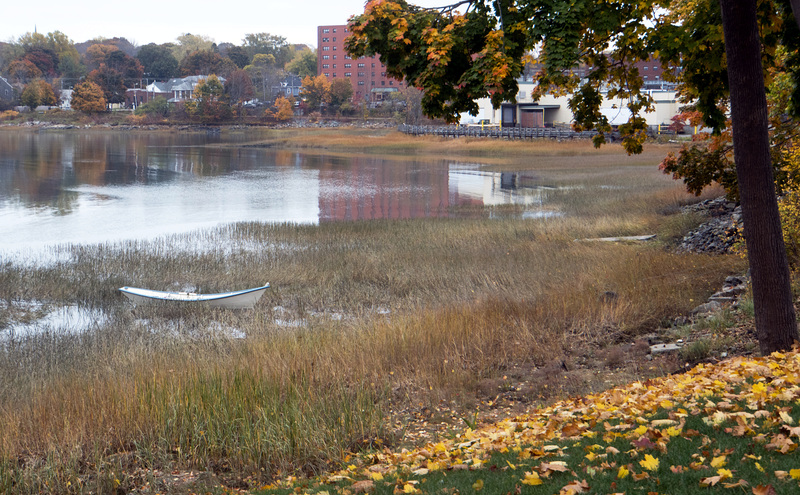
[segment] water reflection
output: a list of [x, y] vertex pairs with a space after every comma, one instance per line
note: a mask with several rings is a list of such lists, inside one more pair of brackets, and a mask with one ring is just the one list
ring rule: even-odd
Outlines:
[[63, 243], [89, 243], [135, 239], [146, 239], [239, 221], [310, 223], [375, 219], [403, 219], [477, 214], [475, 210], [463, 206], [519, 204], [532, 208], [544, 207], [549, 189], [529, 175], [481, 172], [479, 164], [456, 164], [441, 160], [394, 160], [360, 156], [344, 157], [259, 148], [222, 146], [227, 143], [249, 139], [246, 135], [216, 135], [181, 133], [68, 132], [0, 132], [0, 251], [12, 251]]

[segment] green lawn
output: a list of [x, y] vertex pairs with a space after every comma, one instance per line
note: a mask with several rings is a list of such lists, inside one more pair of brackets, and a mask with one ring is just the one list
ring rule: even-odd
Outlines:
[[762, 358], [736, 357], [714, 365], [700, 365], [685, 373], [646, 382], [637, 382], [599, 394], [572, 399], [511, 419], [466, 430], [448, 440], [409, 451], [375, 451], [351, 458], [342, 470], [314, 479], [286, 479], [258, 493], [457, 493], [524, 494], [581, 493], [673, 494], [682, 493], [796, 493], [800, 488], [800, 458], [795, 453], [800, 435], [800, 355], [795, 351]]

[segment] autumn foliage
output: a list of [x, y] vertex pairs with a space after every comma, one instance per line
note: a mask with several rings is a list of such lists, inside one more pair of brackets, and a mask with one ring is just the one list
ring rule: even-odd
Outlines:
[[90, 81], [86, 81], [75, 86], [73, 90], [70, 104], [73, 109], [89, 114], [102, 112], [106, 111], [106, 101], [104, 97], [102, 89], [96, 84]]
[[[797, 389], [800, 379], [800, 356], [796, 350], [788, 353], [775, 353], [765, 358], [736, 358], [712, 365], [700, 365], [686, 373], [615, 388], [605, 392], [567, 400], [494, 423], [469, 428], [444, 439], [432, 441], [413, 449], [386, 449], [347, 459], [347, 468], [320, 477], [313, 485], [343, 493], [464, 493], [484, 490], [488, 493], [525, 493], [533, 487], [542, 487], [536, 493], [699, 493], [717, 488], [756, 495], [793, 493], [800, 488], [800, 467], [795, 460], [800, 438], [796, 407]], [[290, 477], [268, 488], [283, 490], [310, 482]]]

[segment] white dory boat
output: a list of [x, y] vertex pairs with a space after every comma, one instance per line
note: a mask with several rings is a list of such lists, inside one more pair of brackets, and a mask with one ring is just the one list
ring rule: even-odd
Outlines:
[[200, 303], [210, 306], [234, 309], [248, 309], [253, 307], [270, 285], [267, 284], [261, 287], [238, 291], [212, 294], [201, 294], [186, 292], [169, 292], [130, 287], [123, 287], [119, 289], [124, 295], [136, 304], [148, 304], [169, 301], [177, 302]]

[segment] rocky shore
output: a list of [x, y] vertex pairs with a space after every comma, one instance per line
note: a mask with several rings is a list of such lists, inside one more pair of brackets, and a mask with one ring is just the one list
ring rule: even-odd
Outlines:
[[681, 208], [683, 213], [700, 213], [708, 216], [709, 220], [685, 235], [677, 249], [678, 252], [684, 252], [718, 254], [724, 254], [732, 252], [735, 244], [741, 240], [740, 230], [742, 223], [741, 207], [723, 197], [707, 200]]

